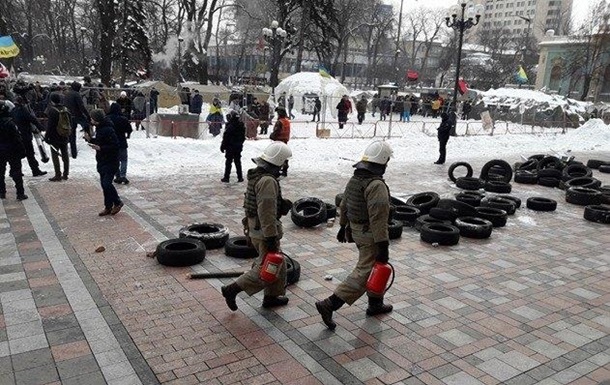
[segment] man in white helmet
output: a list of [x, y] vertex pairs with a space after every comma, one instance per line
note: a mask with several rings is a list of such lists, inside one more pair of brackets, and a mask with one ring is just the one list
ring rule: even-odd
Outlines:
[[[316, 302], [316, 307], [321, 316], [323, 321], [329, 329], [334, 330], [336, 325], [332, 318], [333, 312], [339, 309], [344, 303], [351, 305], [366, 292], [366, 283], [375, 262], [387, 263], [389, 258], [389, 246], [388, 225], [390, 210], [390, 198], [389, 189], [383, 178], [387, 164], [392, 154], [392, 149], [388, 143], [381, 141], [375, 141], [366, 148], [360, 162], [356, 163], [354, 174], [347, 184], [341, 204], [340, 229], [337, 235], [337, 240], [342, 243], [349, 242], [355, 242], [359, 252], [359, 257], [355, 268], [343, 282], [339, 284], [331, 296], [321, 301]], [[393, 306], [384, 304], [383, 296], [368, 293], [369, 304], [366, 311], [366, 315], [377, 315], [392, 312]]]
[[264, 257], [269, 252], [278, 252], [280, 248], [280, 243], [283, 233], [280, 217], [287, 214], [290, 210], [292, 204], [289, 200], [283, 199], [278, 179], [281, 167], [287, 159], [292, 156], [292, 150], [283, 142], [275, 141], [268, 146], [260, 157], [252, 159], [257, 167], [249, 170], [247, 174], [248, 183], [244, 201], [247, 231], [253, 245], [259, 254], [252, 266], [251, 270], [240, 276], [234, 283], [222, 287], [221, 291], [229, 308], [233, 311], [237, 311], [236, 297], [239, 292], [244, 291], [250, 296], [264, 289], [264, 297], [262, 306], [266, 308], [285, 305], [289, 302], [285, 295], [286, 277], [286, 263], [282, 263], [278, 273], [278, 279], [271, 283], [260, 280], [260, 272]]

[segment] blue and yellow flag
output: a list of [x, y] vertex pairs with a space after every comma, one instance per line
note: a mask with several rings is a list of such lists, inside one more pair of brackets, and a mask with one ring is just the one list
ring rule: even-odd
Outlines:
[[328, 72], [323, 65], [319, 65], [319, 72], [320, 76], [327, 78], [331, 78], [332, 77]]
[[516, 74], [515, 73], [515, 78], [516, 82], [520, 84], [524, 84], [528, 82], [528, 78], [526, 73], [522, 66], [520, 65], [518, 70]]
[[14, 42], [11, 36], [0, 36], [0, 58], [9, 58], [17, 56], [20, 53], [19, 49]]

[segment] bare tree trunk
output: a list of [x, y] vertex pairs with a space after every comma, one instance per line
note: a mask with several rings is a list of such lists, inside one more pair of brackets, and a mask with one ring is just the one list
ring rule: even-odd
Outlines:
[[302, 8], [302, 12], [301, 25], [299, 33], [299, 43], [296, 60], [295, 68], [295, 72], [301, 72], [302, 59], [303, 55], [304, 48], [305, 32], [306, 27], [309, 21], [309, 15], [311, 2], [306, 2]]

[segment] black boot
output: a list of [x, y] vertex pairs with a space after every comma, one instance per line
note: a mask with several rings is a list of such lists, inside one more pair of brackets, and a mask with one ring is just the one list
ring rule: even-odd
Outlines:
[[227, 305], [232, 311], [236, 311], [238, 308], [236, 302], [236, 298], [237, 294], [241, 292], [242, 290], [235, 282], [227, 286], [222, 286], [221, 289], [222, 294], [225, 299]]
[[289, 301], [288, 297], [282, 296], [274, 296], [276, 297], [268, 296], [264, 296], [262, 304], [263, 309], [264, 308], [269, 308], [286, 305]]
[[336, 323], [332, 319], [332, 313], [340, 308], [345, 302], [334, 294], [329, 297], [321, 301], [316, 302], [316, 307], [321, 316], [323, 321], [330, 330], [334, 330], [336, 327]]
[[393, 310], [393, 305], [388, 305], [383, 303], [383, 298], [369, 297], [369, 305], [366, 311], [367, 316], [373, 316], [375, 315], [388, 313]]

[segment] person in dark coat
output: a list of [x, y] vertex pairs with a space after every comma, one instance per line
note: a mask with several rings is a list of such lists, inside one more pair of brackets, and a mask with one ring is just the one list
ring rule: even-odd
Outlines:
[[123, 203], [119, 196], [117, 191], [113, 184], [113, 178], [119, 168], [119, 142], [112, 122], [101, 109], [96, 109], [91, 112], [92, 123], [96, 126], [95, 137], [91, 137], [87, 132], [84, 136], [90, 147], [96, 151], [97, 170], [100, 175], [100, 180], [104, 198], [104, 210], [97, 215], [102, 216], [115, 215], [122, 209]]
[[437, 135], [439, 143], [439, 159], [433, 164], [444, 164], [446, 157], [446, 146], [450, 136], [450, 132], [452, 125], [452, 120], [451, 116], [454, 112], [442, 112], [441, 117], [441, 123], [437, 130], [438, 131]]
[[358, 122], [361, 126], [365, 118], [365, 114], [367, 109], [368, 103], [368, 102], [365, 96], [363, 95], [360, 100], [356, 103], [357, 116]]
[[[319, 122], [320, 120], [321, 102], [318, 96], [316, 96], [314, 102], [314, 106], [312, 122], [316, 121]], [[317, 121], [316, 119], [317, 116]]]
[[[68, 180], [70, 156], [68, 152], [68, 146], [69, 138], [59, 135], [57, 129], [59, 118], [59, 111], [65, 108], [61, 102], [62, 99], [59, 93], [55, 92], [50, 94], [50, 103], [47, 108], [46, 113], [48, 118], [47, 123], [47, 128], [45, 134], [44, 141], [48, 143], [51, 149], [51, 157], [55, 173], [54, 177], [49, 178], [50, 181]], [[63, 164], [63, 174], [62, 174], [59, 161], [60, 154]]]
[[141, 91], [137, 93], [132, 102], [132, 109], [131, 120], [135, 120], [135, 124], [136, 130], [139, 130], [141, 126], [141, 121], [146, 118], [146, 99]]
[[259, 134], [264, 135], [268, 134], [268, 128], [270, 124], [271, 120], [271, 115], [270, 117], [271, 112], [269, 103], [265, 100], [264, 99], [260, 105], [259, 110], [260, 127], [261, 129]]
[[6, 165], [8, 164], [10, 168], [9, 174], [15, 183], [17, 200], [24, 200], [28, 198], [24, 191], [23, 176], [21, 168], [21, 161], [25, 156], [25, 150], [21, 136], [17, 127], [12, 121], [10, 114], [10, 109], [9, 104], [5, 101], [0, 101], [0, 199], [6, 199], [6, 186], [5, 181]]
[[241, 120], [239, 114], [233, 110], [226, 116], [227, 122], [221, 144], [220, 150], [225, 153], [225, 165], [224, 176], [221, 180], [221, 182], [228, 183], [230, 180], [230, 175], [233, 162], [235, 164], [238, 182], [243, 182], [241, 159], [241, 153], [243, 148], [243, 144], [245, 140], [245, 133], [246, 129], [244, 124]]
[[199, 92], [199, 90], [195, 89], [194, 93], [190, 100], [189, 108], [189, 112], [192, 113], [197, 114], [201, 114], [202, 111], [203, 99], [202, 95]]
[[158, 111], [158, 98], [160, 93], [159, 92], [155, 87], [152, 87], [150, 93], [150, 107], [151, 113], [157, 113]]
[[352, 106], [348, 96], [344, 94], [342, 98], [339, 102], [336, 107], [338, 111], [338, 117], [339, 129], [343, 129], [345, 123], [347, 122], [349, 113], [352, 113]]
[[115, 175], [114, 183], [120, 184], [122, 183], [129, 184], [129, 180], [126, 178], [126, 174], [128, 162], [128, 146], [127, 139], [129, 139], [133, 130], [131, 125], [127, 119], [121, 114], [121, 107], [116, 103], [112, 103], [109, 109], [109, 113], [107, 116], [113, 123], [116, 136], [118, 140], [118, 146], [119, 168]]
[[38, 161], [35, 156], [35, 152], [33, 144], [33, 133], [36, 132], [44, 131], [44, 128], [30, 109], [26, 99], [20, 96], [17, 96], [15, 107], [11, 112], [11, 117], [18, 128], [25, 148], [25, 152], [28, 163], [34, 177], [46, 175], [48, 172], [40, 170]]
[[121, 112], [124, 117], [129, 120], [131, 119], [132, 106], [132, 102], [125, 91], [121, 91], [120, 94], [119, 98], [117, 98], [116, 103], [118, 103], [121, 108]]
[[70, 86], [69, 90], [64, 94], [63, 103], [72, 116], [72, 128], [69, 140], [72, 158], [76, 159], [77, 155], [76, 137], [77, 127], [80, 124], [82, 128], [85, 132], [89, 132], [90, 126], [89, 122], [90, 120], [89, 112], [87, 110], [80, 92], [81, 84], [77, 82], [73, 82]]

